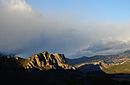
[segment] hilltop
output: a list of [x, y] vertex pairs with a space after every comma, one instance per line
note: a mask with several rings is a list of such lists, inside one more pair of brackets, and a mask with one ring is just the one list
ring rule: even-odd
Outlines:
[[59, 85], [57, 84], [66, 85], [77, 85], [75, 84], [82, 85], [89, 85], [86, 80], [82, 79], [83, 77], [82, 73], [78, 72], [75, 67], [67, 63], [65, 56], [62, 54], [54, 53], [56, 54], [51, 54], [45, 51], [45, 52], [40, 53], [32, 55], [32, 56], [25, 59], [18, 56], [13, 55], [9, 55], [1, 54], [0, 57], [0, 76], [1, 74], [0, 80], [0, 84], [5, 85], [35, 85], [39, 84], [42, 85]]

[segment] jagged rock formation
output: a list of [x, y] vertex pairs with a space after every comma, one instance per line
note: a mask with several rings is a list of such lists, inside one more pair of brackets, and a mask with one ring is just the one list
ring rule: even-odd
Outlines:
[[81, 78], [84, 78], [82, 73], [78, 73], [80, 72], [76, 70], [67, 70], [72, 68], [74, 67], [68, 64], [67, 63], [66, 59], [63, 54], [57, 54], [59, 53], [53, 54], [51, 54], [47, 52], [43, 52], [43, 53], [36, 54], [26, 59], [22, 58], [17, 56], [9, 55], [0, 54], [0, 85], [60, 85], [89, 85], [87, 81], [87, 80]]
[[43, 53], [36, 54], [32, 56], [27, 59], [21, 60], [20, 64], [22, 64], [20, 65], [26, 69], [33, 69], [33, 68], [41, 70], [57, 69], [73, 69], [73, 70], [76, 68], [71, 65], [67, 64], [66, 58], [65, 58], [64, 54], [60, 54], [56, 53], [55, 54], [51, 54], [47, 52], [41, 52]]

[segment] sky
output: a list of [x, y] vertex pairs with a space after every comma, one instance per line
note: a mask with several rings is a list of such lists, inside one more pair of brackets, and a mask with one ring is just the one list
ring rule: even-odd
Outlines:
[[65, 56], [71, 58], [75, 58], [84, 56], [88, 56], [89, 57], [95, 55], [99, 55], [103, 54], [104, 55], [121, 53], [122, 52], [130, 49], [130, 13], [129, 8], [130, 10], [130, 1], [128, 0], [0, 0], [0, 52], [5, 53], [11, 53], [25, 57], [28, 56], [32, 55], [34, 53], [41, 52], [45, 50], [49, 52], [54, 53], [56, 52], [65, 54]]
[[[130, 2], [129, 0], [44, 0], [40, 1], [28, 0], [28, 4], [29, 2], [33, 7], [34, 8], [41, 10], [42, 10], [42, 11], [47, 13], [52, 12], [55, 14], [55, 12], [62, 13], [66, 13], [75, 14], [75, 17], [78, 17], [84, 20], [84, 19], [88, 19], [89, 18], [90, 20], [94, 18], [94, 20], [96, 19], [103, 20], [116, 21], [120, 21], [124, 20], [125, 21], [130, 19], [129, 13], [130, 14], [129, 10], [130, 8], [129, 4]], [[80, 16], [77, 16], [78, 15]]]

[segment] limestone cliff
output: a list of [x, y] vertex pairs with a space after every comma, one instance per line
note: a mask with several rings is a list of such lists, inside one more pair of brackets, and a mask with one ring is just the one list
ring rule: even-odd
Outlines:
[[26, 59], [21, 62], [21, 66], [25, 68], [26, 69], [31, 69], [35, 68], [36, 69], [43, 70], [58, 69], [73, 69], [73, 70], [76, 68], [71, 65], [67, 64], [66, 58], [65, 58], [64, 54], [60, 54], [56, 53], [55, 54], [51, 54], [47, 52], [41, 52], [43, 53], [36, 54], [32, 56], [27, 59]]

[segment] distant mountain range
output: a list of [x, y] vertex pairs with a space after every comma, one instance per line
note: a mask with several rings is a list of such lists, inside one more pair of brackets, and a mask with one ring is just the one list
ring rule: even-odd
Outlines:
[[[4, 62], [9, 60], [9, 61], [13, 60], [13, 62], [17, 63], [18, 66], [24, 69], [29, 70], [35, 70], [33, 69], [42, 70], [46, 70], [57, 69], [72, 70], [76, 70], [76, 68], [78, 68], [87, 64], [87, 65], [91, 64], [95, 64], [101, 66], [101, 63], [105, 68], [109, 66], [110, 67], [111, 65], [115, 65], [122, 64], [126, 62], [130, 62], [130, 50], [128, 50], [124, 52], [119, 54], [113, 55], [97, 55], [90, 57], [86, 57], [84, 56], [80, 58], [74, 59], [65, 58], [64, 54], [60, 54], [56, 53], [55, 54], [51, 54], [45, 51], [41, 53], [35, 54], [30, 57], [29, 57], [26, 59], [16, 56], [11, 54], [11, 55], [0, 54], [1, 58], [0, 56], [0, 62], [3, 66], [4, 63], [8, 63], [9, 62]], [[3, 60], [4, 59], [6, 60]]]
[[[34, 85], [38, 84], [45, 85], [89, 85], [114, 85], [124, 85], [124, 81], [125, 83], [125, 85], [129, 85], [130, 83], [128, 80], [129, 79], [129, 75], [126, 75], [130, 73], [130, 50], [128, 50], [124, 52], [116, 55], [98, 55], [91, 57], [86, 57], [84, 56], [80, 58], [74, 59], [68, 59], [62, 54], [57, 54], [59, 53], [52, 54], [45, 51], [44, 52], [35, 54], [25, 59], [18, 56], [12, 55], [14, 54], [7, 55], [0, 53], [0, 84], [3, 85]], [[126, 79], [125, 80], [120, 80], [120, 78]], [[120, 74], [123, 73], [123, 75], [117, 75]]]
[[102, 73], [104, 72], [110, 74], [126, 73], [130, 73], [130, 67], [129, 69], [130, 65], [130, 50], [128, 50], [124, 52], [119, 54], [113, 55], [98, 55], [90, 57], [86, 57], [84, 56], [80, 58], [74, 59], [68, 59], [68, 62], [78, 68], [78, 70], [79, 70], [86, 73], [93, 72], [99, 73], [102, 72]]
[[90, 57], [88, 57], [84, 56], [79, 58], [73, 59], [67, 59], [68, 62], [73, 65], [79, 65], [77, 64], [87, 63], [94, 62], [103, 61], [108, 64], [122, 62], [123, 60], [121, 59], [129, 59], [130, 57], [130, 50], [128, 50], [124, 52], [119, 54], [113, 55], [97, 55]]

